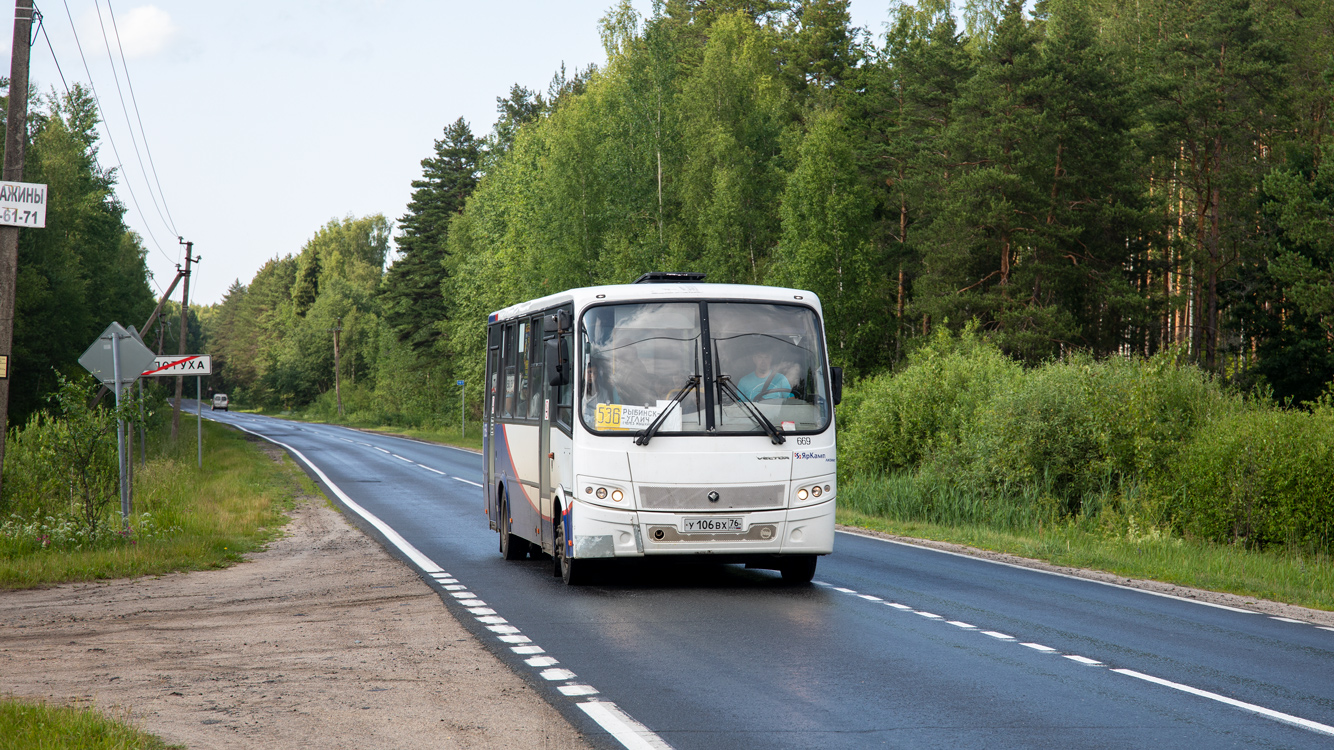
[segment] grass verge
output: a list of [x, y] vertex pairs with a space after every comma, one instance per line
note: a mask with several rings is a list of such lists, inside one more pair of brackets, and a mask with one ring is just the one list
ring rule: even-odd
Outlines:
[[8, 750], [59, 750], [65, 748], [83, 750], [165, 750], [184, 746], [168, 746], [158, 737], [139, 731], [126, 722], [107, 718], [93, 708], [84, 707], [53, 706], [43, 703], [4, 697], [0, 699], [0, 737]]
[[[194, 416], [182, 415], [183, 439], [167, 452], [151, 451], [147, 467], [136, 466], [132, 534], [113, 543], [45, 548], [0, 537], [0, 588], [15, 589], [60, 583], [225, 567], [277, 537], [305, 477], [285, 454], [277, 463], [239, 432], [204, 420], [203, 469], [197, 468]], [[119, 507], [112, 512], [111, 529], [119, 528]]]
[[1130, 578], [1148, 579], [1194, 588], [1244, 595], [1312, 608], [1334, 611], [1334, 560], [1320, 554], [1302, 554], [1282, 549], [1255, 551], [1234, 546], [1163, 536], [1155, 533], [1112, 535], [1088, 530], [1066, 523], [1031, 531], [999, 530], [979, 525], [955, 525], [888, 518], [840, 508], [836, 518], [841, 524], [909, 537], [954, 543], [1041, 560], [1057, 565], [1105, 571]]

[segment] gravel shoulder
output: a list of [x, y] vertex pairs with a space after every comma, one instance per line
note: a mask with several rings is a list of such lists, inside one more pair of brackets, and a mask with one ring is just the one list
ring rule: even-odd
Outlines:
[[227, 569], [0, 593], [0, 693], [55, 702], [94, 705], [168, 741], [192, 748], [439, 748], [588, 748], [580, 733], [457, 622], [428, 585], [319, 498], [306, 497], [293, 512], [283, 537], [242, 563]]

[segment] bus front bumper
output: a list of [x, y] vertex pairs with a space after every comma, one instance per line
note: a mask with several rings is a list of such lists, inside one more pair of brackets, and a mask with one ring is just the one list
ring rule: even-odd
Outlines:
[[[570, 509], [574, 557], [581, 559], [681, 555], [734, 557], [752, 555], [820, 555], [832, 552], [834, 533], [834, 504], [832, 500], [798, 508], [728, 514], [701, 514], [619, 510], [575, 501]], [[700, 532], [687, 529], [687, 519], [720, 518], [737, 518], [741, 520], [740, 531]]]

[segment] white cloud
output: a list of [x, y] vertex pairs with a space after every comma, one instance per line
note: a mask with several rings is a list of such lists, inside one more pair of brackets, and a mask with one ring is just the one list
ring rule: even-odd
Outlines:
[[126, 57], [132, 59], [150, 56], [163, 50], [175, 35], [178, 30], [168, 13], [154, 6], [149, 5], [135, 8], [122, 15], [118, 15], [116, 22], [122, 47]]

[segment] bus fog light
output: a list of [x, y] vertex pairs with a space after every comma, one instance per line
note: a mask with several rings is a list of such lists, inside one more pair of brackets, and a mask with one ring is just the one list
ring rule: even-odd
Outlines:
[[760, 530], [760, 535], [761, 539], [766, 540], [770, 539], [773, 535], [773, 531], [770, 527], [765, 527]]
[[596, 491], [596, 497], [599, 499], [605, 499], [607, 496], [607, 489], [600, 487]]
[[612, 491], [611, 496], [612, 500], [616, 502], [620, 502], [623, 500], [624, 496], [622, 491], [618, 489]]
[[661, 540], [665, 537], [665, 532], [661, 529], [656, 529], [653, 533], [653, 538], [657, 540]]
[[808, 496], [808, 491], [804, 488], [802, 488], [797, 491], [797, 498], [802, 501], [806, 500]]

